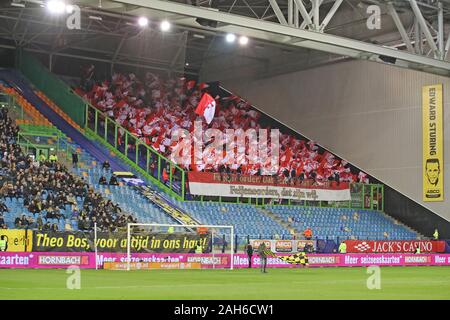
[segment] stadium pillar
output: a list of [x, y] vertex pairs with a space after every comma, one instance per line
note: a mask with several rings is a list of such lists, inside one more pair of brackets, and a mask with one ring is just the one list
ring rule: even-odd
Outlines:
[[25, 252], [27, 251], [28, 241], [28, 226], [26, 226], [25, 231], [25, 243], [24, 248]]
[[365, 192], [365, 187], [363, 183], [362, 186], [362, 193], [361, 197], [362, 195], [361, 209], [364, 209], [365, 205], [364, 201], [365, 199], [364, 200]]
[[161, 178], [161, 158], [158, 154], [158, 178], [157, 176], [158, 180], [159, 182]]
[[183, 169], [182, 173], [181, 190], [182, 194], [181, 194], [183, 202], [185, 199], [185, 172]]
[[98, 122], [98, 110], [96, 109], [94, 109], [95, 114], [94, 127], [94, 131], [97, 135], [98, 134], [97, 130]]
[[149, 171], [150, 167], [149, 169], [150, 156], [150, 152], [148, 148], [146, 148], [146, 170], [144, 170], [148, 173], [150, 173]]
[[95, 249], [94, 247], [95, 251], [95, 262], [96, 266], [95, 268], [97, 271], [98, 267], [98, 260], [97, 243], [97, 224], [95, 221], [94, 226], [94, 243]]
[[114, 144], [116, 150], [118, 146], [117, 134], [118, 132], [118, 127], [116, 123], [115, 124], [114, 135], [114, 139], [115, 141]]
[[85, 107], [85, 119], [84, 128], [87, 128], [88, 126], [88, 119], [89, 121], [88, 117], [89, 113], [88, 114], [89, 108], [89, 106], [86, 102]]
[[[23, 121], [24, 117], [24, 108], [23, 107], [19, 105], [19, 106], [21, 110], [21, 118]], [[13, 96], [13, 105], [14, 107], [14, 103], [15, 99]]]
[[293, 20], [294, 22], [293, 7], [294, 7], [293, 0], [288, 0], [288, 25], [292, 26], [294, 25]]
[[128, 132], [125, 132], [125, 145], [124, 152], [127, 159], [128, 157]]
[[172, 164], [170, 161], [169, 166], [169, 172], [170, 190], [172, 190], [172, 178], [173, 180], [172, 172], [173, 166], [172, 168]]
[[105, 120], [104, 135], [104, 139], [106, 143], [107, 141], [107, 135], [108, 121], [108, 117], [105, 116]]
[[222, 239], [222, 245], [223, 243], [222, 248], [222, 253], [225, 253], [225, 234], [223, 234]]
[[139, 153], [138, 155], [139, 144], [136, 138], [135, 145], [135, 161], [136, 165], [138, 165]]

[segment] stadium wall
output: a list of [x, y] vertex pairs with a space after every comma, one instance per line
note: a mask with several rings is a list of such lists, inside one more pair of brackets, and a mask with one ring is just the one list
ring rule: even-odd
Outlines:
[[[442, 236], [450, 237], [450, 153], [450, 126], [446, 125], [450, 120], [450, 79], [444, 77], [368, 61], [347, 61], [269, 78], [259, 79], [245, 69], [240, 73], [238, 69], [228, 70], [226, 74], [216, 73], [212, 67], [207, 65], [202, 72], [202, 80], [209, 80], [208, 75], [221, 82], [227, 88], [240, 95], [265, 112], [313, 140], [390, 186], [385, 193], [385, 211], [428, 236], [432, 234], [435, 227], [439, 227]], [[422, 201], [422, 85], [442, 83], [444, 92], [444, 118], [445, 202], [426, 203]]]

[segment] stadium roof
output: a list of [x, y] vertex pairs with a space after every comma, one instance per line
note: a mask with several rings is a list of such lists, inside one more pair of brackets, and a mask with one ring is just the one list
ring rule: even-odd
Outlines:
[[[121, 64], [184, 72], [198, 73], [204, 63], [221, 56], [236, 56], [250, 66], [264, 66], [264, 76], [302, 69], [349, 58], [367, 59], [440, 74], [448, 74], [450, 69], [447, 53], [450, 42], [445, 36], [449, 30], [445, 23], [450, 9], [450, 0], [439, 2], [432, 0], [418, 2], [414, 0], [391, 1], [377, 0], [262, 0], [232, 0], [198, 1], [193, 6], [191, 1], [129, 0], [75, 0], [70, 2], [81, 7], [83, 27], [79, 30], [68, 30], [62, 17], [49, 16], [41, 0], [11, 0], [16, 4], [6, 3], [0, 9], [0, 16], [5, 22], [0, 28], [0, 46], [9, 48], [22, 47], [28, 50], [55, 56], [75, 57]], [[154, 27], [143, 31], [136, 23], [136, 17], [145, 15], [153, 22], [168, 19], [177, 26], [172, 32], [163, 34]], [[366, 27], [367, 17], [367, 6], [375, 4], [381, 8], [381, 29], [370, 30]], [[252, 40], [248, 47], [239, 49], [226, 44], [222, 36], [229, 32], [247, 36]], [[215, 27], [198, 24], [198, 17], [218, 22]], [[158, 51], [144, 46], [153, 39], [159, 39]], [[310, 5], [316, 1], [321, 5], [316, 12]], [[296, 6], [304, 2], [305, 16]], [[420, 12], [414, 11], [415, 3]]]

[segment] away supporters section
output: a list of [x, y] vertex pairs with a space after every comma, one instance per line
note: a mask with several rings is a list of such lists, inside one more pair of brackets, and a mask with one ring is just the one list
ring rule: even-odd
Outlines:
[[[309, 262], [309, 267], [354, 267], [377, 266], [450, 266], [450, 254], [308, 254]], [[65, 268], [72, 266], [95, 269], [95, 253], [91, 252], [78, 253], [74, 252], [0, 252], [0, 268]], [[132, 269], [146, 269], [150, 265], [155, 269], [205, 269], [230, 267], [231, 259], [229, 254], [214, 254], [156, 253], [133, 254], [131, 261]], [[103, 268], [107, 263], [121, 263], [126, 269], [126, 253], [99, 253], [98, 258], [99, 267]], [[301, 266], [292, 265], [275, 258], [268, 257], [268, 268], [301, 268]], [[235, 254], [233, 260], [233, 268], [248, 268], [248, 258], [246, 254]], [[252, 258], [252, 268], [259, 268], [260, 258], [255, 254]], [[276, 254], [281, 256], [284, 254]]]

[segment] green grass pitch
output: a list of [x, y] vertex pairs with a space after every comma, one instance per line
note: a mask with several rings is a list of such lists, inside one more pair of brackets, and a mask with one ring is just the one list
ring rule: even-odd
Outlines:
[[171, 299], [206, 299], [211, 300], [234, 299], [399, 299], [450, 299], [450, 267], [381, 267], [381, 290], [369, 290], [366, 285], [369, 275], [366, 268], [317, 268], [269, 269], [267, 274], [261, 274], [258, 269], [222, 270], [155, 270], [137, 271], [81, 270], [81, 290], [70, 290], [65, 287], [68, 275], [64, 269], [26, 269], [6, 269], [0, 270], [0, 299]]

